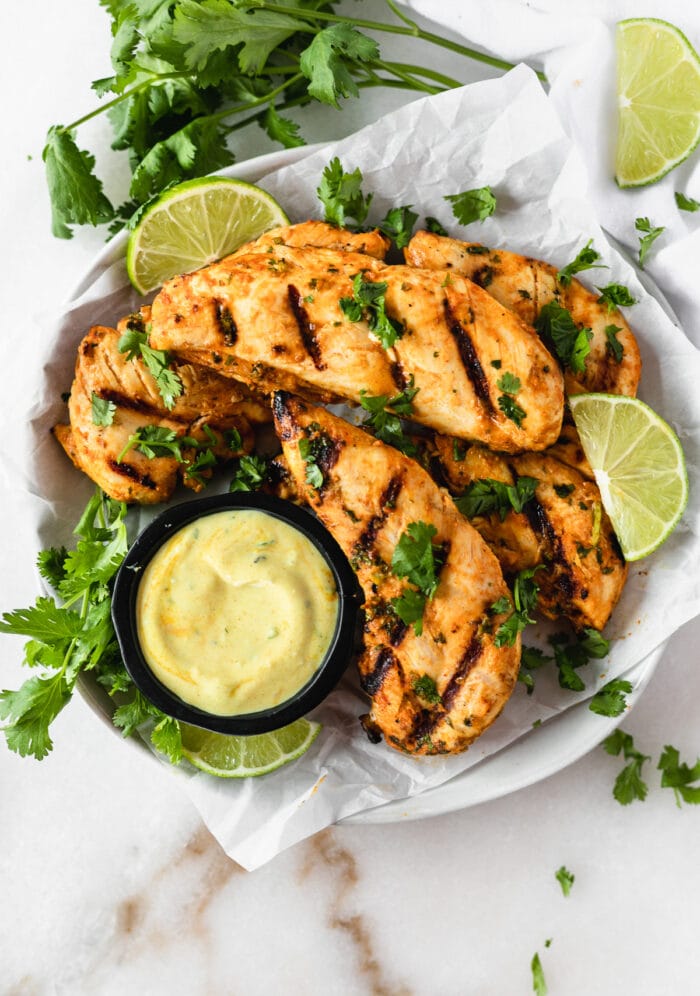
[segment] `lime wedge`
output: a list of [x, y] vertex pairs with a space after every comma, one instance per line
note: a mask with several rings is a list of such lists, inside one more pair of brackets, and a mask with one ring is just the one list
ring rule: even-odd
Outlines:
[[635, 561], [649, 554], [666, 540], [679, 521], [688, 501], [688, 480], [684, 457], [679, 440], [672, 428], [647, 405], [635, 398], [617, 395], [589, 393], [571, 396], [568, 400], [586, 457], [594, 471], [604, 507], [608, 514], [627, 561]]
[[242, 778], [259, 776], [269, 773], [298, 758], [310, 747], [320, 731], [321, 724], [302, 718], [281, 729], [264, 734], [249, 736], [228, 736], [181, 723], [183, 754], [191, 764], [203, 771], [216, 776], [228, 778]]
[[186, 181], [165, 192], [146, 212], [129, 238], [126, 259], [128, 276], [135, 289], [144, 295], [175, 275], [197, 269], [233, 252], [246, 242], [256, 238], [273, 227], [288, 224], [289, 220], [277, 202], [261, 188], [242, 181], [220, 177], [206, 177]]
[[615, 169], [616, 182], [623, 188], [654, 183], [689, 156], [700, 140], [700, 61], [696, 52], [680, 30], [666, 21], [650, 18], [636, 18], [619, 22], [617, 28], [617, 87], [619, 107], [619, 119]]

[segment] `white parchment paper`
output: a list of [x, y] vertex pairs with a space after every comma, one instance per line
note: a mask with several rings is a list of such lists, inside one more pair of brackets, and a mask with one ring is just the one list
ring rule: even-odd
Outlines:
[[[634, 269], [607, 244], [586, 194], [586, 173], [551, 104], [533, 73], [522, 65], [505, 76], [413, 103], [359, 132], [263, 177], [260, 184], [280, 200], [294, 221], [322, 214], [315, 193], [324, 165], [337, 154], [346, 169], [362, 168], [365, 190], [374, 193], [371, 220], [379, 220], [392, 205], [411, 204], [422, 216], [435, 215], [453, 234], [537, 256], [564, 266], [590, 237], [610, 270], [593, 272], [598, 283], [624, 282], [639, 301], [627, 314], [639, 340], [644, 364], [640, 396], [662, 414], [677, 430], [689, 461], [691, 503], [678, 530], [656, 554], [631, 569], [629, 583], [605, 633], [615, 642], [609, 659], [586, 666], [587, 692], [578, 695], [559, 689], [553, 674], [540, 672], [532, 697], [519, 685], [499, 720], [466, 754], [453, 757], [410, 759], [383, 745], [370, 745], [357, 721], [368, 705], [352, 673], [313, 715], [324, 725], [318, 740], [302, 759], [265, 778], [229, 782], [194, 772], [181, 779], [204, 820], [231, 858], [252, 870], [287, 846], [348, 815], [437, 786], [525, 734], [537, 736], [532, 724], [554, 716], [637, 663], [700, 609], [699, 401], [700, 359], [697, 351], [640, 283]], [[17, 524], [16, 537], [34, 536], [34, 546], [69, 541], [70, 531], [91, 490], [91, 484], [72, 468], [49, 434], [50, 425], [66, 416], [60, 396], [70, 385], [76, 345], [91, 323], [112, 323], [140, 303], [128, 284], [118, 244], [100, 269], [99, 276], [60, 317], [47, 321], [42, 331], [45, 354], [20, 356], [9, 374], [10, 387], [0, 410], [3, 502]], [[499, 200], [495, 216], [462, 230], [443, 196], [489, 184]], [[3, 604], [12, 607], [11, 582], [4, 578]], [[16, 539], [17, 548], [27, 557], [26, 542]]]

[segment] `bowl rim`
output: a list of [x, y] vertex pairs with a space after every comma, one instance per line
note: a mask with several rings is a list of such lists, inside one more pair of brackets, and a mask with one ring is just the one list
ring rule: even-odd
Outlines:
[[[364, 598], [355, 574], [339, 544], [311, 512], [285, 499], [258, 492], [237, 492], [219, 494], [168, 506], [142, 530], [133, 543], [118, 570], [113, 587], [111, 611], [113, 624], [125, 667], [135, 685], [150, 702], [166, 715], [213, 732], [245, 736], [256, 735], [278, 729], [305, 715], [321, 703], [338, 683], [353, 655], [359, 611]], [[208, 712], [186, 702], [160, 682], [147, 663], [138, 638], [136, 604], [138, 591], [145, 568], [161, 547], [179, 530], [198, 519], [227, 510], [251, 510], [260, 511], [286, 522], [307, 538], [319, 552], [332, 571], [338, 594], [338, 609], [335, 627], [328, 649], [311, 678], [292, 696], [274, 707], [249, 713], [220, 715]]]

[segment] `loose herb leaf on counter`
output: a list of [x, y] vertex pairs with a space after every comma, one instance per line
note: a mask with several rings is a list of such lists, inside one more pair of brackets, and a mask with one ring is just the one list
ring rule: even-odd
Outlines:
[[[74, 550], [52, 548], [41, 552], [39, 562], [41, 573], [54, 587], [59, 600], [52, 596], [40, 596], [32, 608], [4, 613], [0, 622], [0, 632], [27, 636], [24, 664], [42, 671], [29, 679], [17, 690], [0, 692], [0, 720], [6, 721], [2, 727], [9, 748], [23, 756], [45, 757], [52, 748], [50, 725], [70, 699], [80, 673], [91, 671], [110, 694], [119, 692], [132, 698], [120, 707], [123, 716], [138, 695], [122, 663], [111, 620], [109, 584], [127, 552], [126, 505], [112, 500], [96, 488], [74, 531], [78, 541]], [[169, 730], [168, 742], [171, 759], [177, 752], [178, 730]], [[148, 716], [161, 723], [166, 717], [150, 704]]]
[[700, 201], [694, 199], [687, 196], [680, 192], [675, 192], [675, 200], [678, 207], [681, 210], [689, 212], [695, 212], [700, 210]]
[[466, 225], [478, 220], [484, 220], [495, 212], [497, 201], [489, 185], [484, 187], [465, 191], [457, 194], [445, 195], [444, 199], [451, 203], [454, 216], [461, 224]]
[[578, 273], [593, 268], [605, 268], [606, 264], [601, 264], [597, 262], [601, 257], [599, 253], [592, 247], [593, 240], [591, 239], [579, 252], [574, 260], [561, 269], [557, 274], [558, 281], [565, 287], [570, 286], [573, 276]]
[[547, 996], [548, 990], [543, 970], [539, 956], [539, 953], [536, 952], [531, 961], [531, 967], [533, 986], [533, 990], [536, 996]]
[[678, 749], [666, 744], [660, 757], [657, 767], [662, 773], [661, 786], [672, 788], [679, 808], [682, 802], [695, 805], [700, 804], [700, 785], [690, 784], [700, 782], [700, 759], [698, 759], [692, 767], [680, 761]]
[[603, 746], [607, 753], [616, 756], [622, 753], [627, 763], [619, 773], [616, 778], [613, 790], [614, 797], [622, 805], [627, 805], [636, 800], [644, 801], [648, 793], [648, 787], [642, 776], [643, 764], [651, 758], [635, 749], [633, 737], [618, 728], [603, 741]]
[[642, 233], [639, 238], [639, 248], [638, 259], [640, 267], [643, 268], [648, 254], [654, 242], [664, 231], [665, 227], [653, 227], [650, 222], [649, 218], [638, 217], [635, 221], [635, 227], [638, 232]]
[[563, 864], [555, 873], [555, 877], [561, 886], [562, 892], [565, 897], [569, 896], [575, 880], [575, 875], [569, 871]]

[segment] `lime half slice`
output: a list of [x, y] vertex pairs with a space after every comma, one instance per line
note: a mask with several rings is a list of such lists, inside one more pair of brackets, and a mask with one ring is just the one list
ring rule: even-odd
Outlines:
[[288, 224], [289, 220], [279, 204], [264, 190], [247, 182], [219, 177], [208, 177], [190, 180], [171, 188], [150, 207], [129, 237], [126, 260], [129, 279], [138, 292], [145, 294], [161, 286], [164, 281], [178, 274], [198, 269], [233, 252], [246, 242], [258, 237], [271, 228]]
[[604, 507], [610, 518], [626, 560], [634, 561], [646, 556], [666, 540], [679, 521], [688, 501], [688, 480], [684, 457], [679, 440], [672, 428], [647, 405], [635, 398], [605, 394], [578, 394], [568, 399], [585, 454], [595, 474]]
[[298, 758], [307, 751], [320, 732], [321, 724], [302, 718], [281, 729], [261, 735], [245, 736], [228, 736], [181, 723], [183, 755], [195, 767], [212, 775], [228, 778], [246, 778], [267, 774]]
[[649, 18], [639, 18], [620, 21], [617, 27], [617, 87], [619, 107], [619, 119], [615, 171], [616, 182], [623, 188], [654, 183], [689, 156], [700, 140], [700, 61], [692, 45], [680, 30], [666, 21]]

